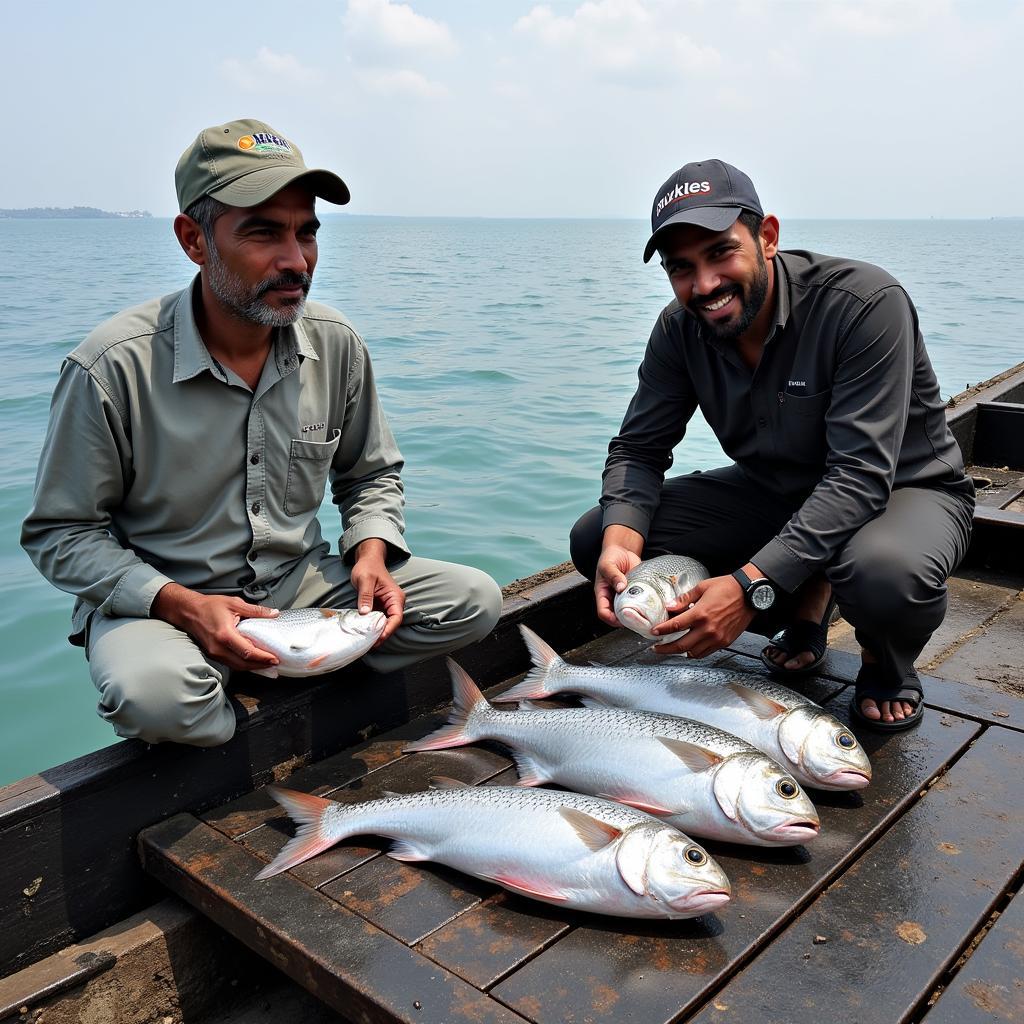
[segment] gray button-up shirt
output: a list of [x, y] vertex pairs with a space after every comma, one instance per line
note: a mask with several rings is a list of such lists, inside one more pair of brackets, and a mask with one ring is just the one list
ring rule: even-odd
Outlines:
[[778, 535], [749, 560], [789, 592], [830, 561], [850, 536], [885, 508], [891, 489], [908, 486], [949, 488], [971, 499], [974, 487], [965, 476], [962, 455], [947, 426], [938, 384], [923, 343], [915, 307], [896, 279], [871, 264], [791, 250], [775, 256], [776, 314], [758, 366], [752, 373], [732, 345], [705, 335], [696, 319], [673, 301], [655, 323], [639, 372], [639, 383], [618, 435], [611, 441], [603, 479], [603, 526], [622, 524], [646, 535], [658, 505], [661, 487], [675, 448], [698, 405], [725, 451], [754, 483], [791, 498], [797, 511]]
[[91, 609], [113, 616], [147, 617], [155, 594], [171, 580], [203, 593], [239, 593], [258, 600], [273, 585], [327, 551], [316, 514], [329, 482], [343, 521], [342, 556], [366, 538], [380, 538], [405, 555], [401, 458], [377, 398], [370, 361], [362, 340], [341, 313], [312, 301], [296, 324], [279, 329], [255, 391], [209, 354], [196, 327], [191, 300], [195, 285], [124, 312], [97, 328], [63, 363], [52, 402], [50, 421], [39, 464], [33, 506], [23, 526], [22, 544], [43, 575], [57, 587], [76, 595], [72, 640], [78, 642]]

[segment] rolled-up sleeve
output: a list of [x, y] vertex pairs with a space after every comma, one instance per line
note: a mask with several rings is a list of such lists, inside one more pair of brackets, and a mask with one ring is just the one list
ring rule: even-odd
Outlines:
[[844, 543], [865, 524], [884, 510], [890, 495], [907, 422], [913, 379], [913, 364], [918, 325], [912, 305], [901, 287], [893, 285], [879, 290], [867, 299], [839, 339], [832, 395], [825, 420], [827, 449], [826, 468], [820, 481], [780, 533], [750, 559], [766, 575], [790, 593], [834, 557]]
[[52, 400], [49, 424], [40, 459], [31, 511], [22, 526], [21, 544], [46, 580], [111, 616], [147, 617], [155, 594], [171, 580], [119, 543], [111, 528], [111, 511], [122, 503], [130, 470], [131, 446], [122, 409], [112, 389], [72, 359], [64, 362]]
[[364, 540], [375, 538], [384, 540], [395, 554], [408, 555], [410, 551], [404, 539], [404, 490], [400, 475], [404, 462], [383, 411], [376, 391], [372, 366], [364, 345], [357, 340], [357, 349], [349, 375], [345, 415], [339, 447], [332, 462], [331, 477], [332, 498], [341, 513], [343, 528], [340, 550], [343, 557], [350, 558], [355, 547]]
[[673, 460], [672, 450], [684, 437], [687, 424], [698, 405], [689, 373], [679, 348], [680, 340], [673, 338], [667, 316], [663, 313], [654, 328], [638, 372], [638, 387], [628, 407], [619, 432], [611, 441], [603, 474], [601, 504], [603, 511], [603, 526], [624, 525], [646, 537], [659, 502], [665, 474]]

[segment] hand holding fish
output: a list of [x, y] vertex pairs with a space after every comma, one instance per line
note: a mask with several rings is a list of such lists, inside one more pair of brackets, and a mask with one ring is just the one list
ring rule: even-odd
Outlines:
[[613, 608], [614, 597], [627, 587], [626, 574], [640, 564], [644, 538], [637, 532], [625, 526], [609, 526], [605, 532], [604, 545], [597, 567], [595, 579], [595, 594], [597, 615], [604, 623], [617, 628], [622, 625]]
[[746, 603], [742, 588], [731, 575], [710, 578], [699, 583], [668, 606], [668, 612], [683, 612], [654, 627], [651, 631], [655, 637], [687, 630], [686, 635], [672, 642], [657, 645], [652, 649], [659, 654], [685, 654], [692, 658], [702, 658], [729, 645], [747, 628], [756, 613]]
[[385, 564], [386, 546], [385, 541], [375, 538], [369, 538], [357, 546], [355, 563], [350, 576], [351, 583], [357, 593], [357, 609], [362, 614], [367, 614], [373, 610], [375, 604], [384, 612], [387, 621], [383, 631], [372, 649], [379, 647], [393, 634], [402, 623], [406, 595], [388, 571]]
[[252, 671], [278, 665], [278, 659], [274, 654], [259, 647], [237, 631], [237, 625], [243, 618], [270, 618], [278, 615], [278, 610], [248, 603], [241, 598], [219, 595], [204, 595], [175, 583], [168, 583], [159, 591], [151, 606], [151, 616], [166, 621], [189, 634], [203, 651], [212, 658], [237, 671]]

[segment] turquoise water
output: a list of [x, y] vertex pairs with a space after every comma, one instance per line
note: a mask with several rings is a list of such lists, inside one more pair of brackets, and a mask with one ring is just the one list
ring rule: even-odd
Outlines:
[[[566, 534], [574, 519], [597, 500], [604, 453], [632, 393], [636, 368], [656, 314], [671, 296], [661, 271], [640, 261], [647, 230], [641, 221], [553, 221], [326, 217], [313, 296], [345, 311], [364, 335], [373, 356], [382, 398], [407, 461], [408, 537], [416, 553], [478, 565], [503, 583], [567, 559]], [[0, 221], [0, 338], [4, 355], [0, 410], [4, 444], [0, 470], [0, 567], [5, 584], [0, 600], [0, 697], [5, 711], [0, 728], [0, 785], [110, 743], [115, 739], [94, 713], [95, 697], [81, 652], [65, 643], [71, 599], [43, 582], [18, 546], [18, 531], [29, 501], [50, 395], [61, 359], [95, 324], [126, 306], [186, 285], [191, 267], [173, 240], [169, 219], [128, 221]], [[894, 272], [914, 297], [943, 392], [952, 395], [1024, 358], [1023, 220], [1007, 221], [787, 222], [782, 244], [871, 260]], [[694, 424], [677, 453], [676, 472], [718, 465], [724, 457], [704, 423]], [[326, 536], [335, 540], [340, 529], [329, 508], [322, 513]]]

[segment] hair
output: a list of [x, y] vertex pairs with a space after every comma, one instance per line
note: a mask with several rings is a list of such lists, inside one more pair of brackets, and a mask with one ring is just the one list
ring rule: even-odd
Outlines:
[[215, 221], [223, 214], [229, 210], [228, 206], [208, 195], [204, 195], [190, 204], [184, 213], [199, 225], [207, 242], [213, 242], [212, 234]]
[[753, 211], [747, 210], [742, 210], [737, 220], [746, 227], [755, 241], [758, 239], [760, 230], [763, 220], [763, 216]]

